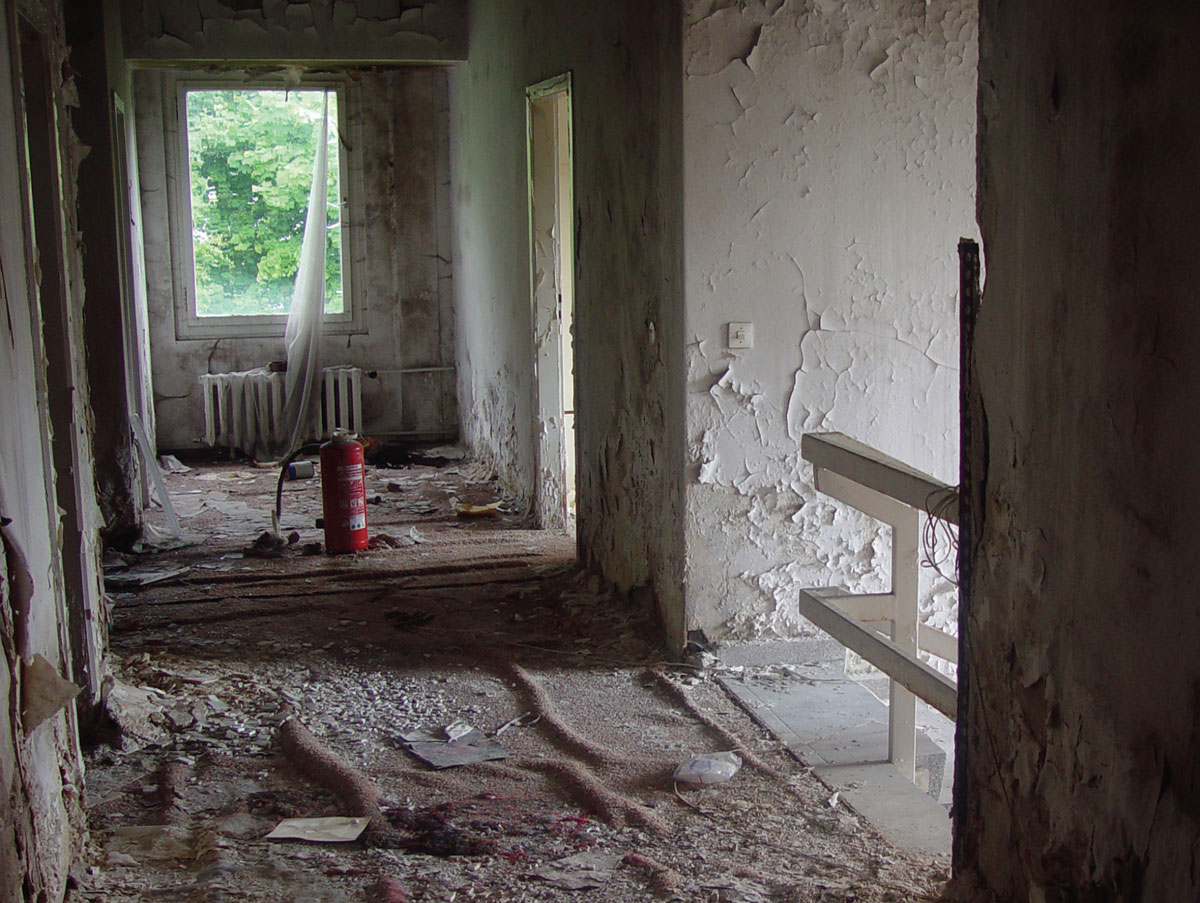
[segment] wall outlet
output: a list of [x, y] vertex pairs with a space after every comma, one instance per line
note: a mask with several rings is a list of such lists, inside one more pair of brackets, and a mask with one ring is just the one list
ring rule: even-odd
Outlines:
[[728, 329], [727, 346], [731, 349], [748, 349], [753, 347], [754, 337], [753, 324], [748, 322], [729, 322]]

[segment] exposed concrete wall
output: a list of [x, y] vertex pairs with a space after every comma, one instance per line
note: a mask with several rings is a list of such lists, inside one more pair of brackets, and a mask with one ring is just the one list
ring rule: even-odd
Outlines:
[[[361, 168], [360, 257], [352, 286], [355, 303], [363, 306], [363, 332], [349, 335], [326, 334], [323, 349], [325, 365], [350, 364], [378, 372], [378, 378], [363, 380], [364, 431], [369, 435], [456, 432], [457, 414], [453, 371], [399, 374], [400, 369], [454, 367], [449, 225], [447, 76], [444, 70], [431, 68], [381, 70], [350, 70], [346, 98], [348, 124]], [[276, 338], [179, 339], [174, 302], [181, 274], [172, 262], [168, 209], [175, 176], [167, 155], [165, 105], [175, 103], [169, 73], [150, 70], [135, 73], [139, 164], [146, 237], [145, 253], [159, 447], [180, 448], [202, 445], [204, 421], [198, 375], [249, 369], [286, 356], [281, 325]]]
[[[687, 623], [717, 639], [803, 631], [797, 610], [797, 588], [828, 585], [878, 592], [888, 540], [872, 523], [813, 491], [811, 469], [798, 458], [803, 432], [838, 430], [951, 483], [957, 480], [957, 381], [956, 246], [959, 236], [974, 234], [976, 0], [887, 0], [881, 3], [784, 0], [690, 1], [685, 4], [684, 95], [688, 405]], [[954, 587], [925, 571], [922, 601], [932, 622], [953, 629]], [[746, 351], [727, 349], [726, 323], [753, 321], [756, 346]]]
[[966, 633], [971, 689], [966, 717], [967, 784], [960, 789], [958, 870], [984, 901], [1147, 901], [1200, 899], [1200, 617], [1196, 563], [1200, 556], [1200, 482], [1193, 425], [1200, 391], [1200, 327], [1195, 298], [1200, 272], [1196, 200], [1200, 195], [1200, 71], [1195, 64], [1200, 15], [1192, 5], [1100, 2], [1081, 10], [1048, 0], [1014, 4], [986, 0], [981, 17], [979, 214], [988, 276], [974, 344], [980, 410], [969, 426], [986, 441], [973, 466], [984, 503], [979, 544], [971, 550]]
[[578, 537], [582, 557], [624, 589], [651, 582], [673, 642], [682, 646], [682, 333], [679, 36], [680, 14], [675, 3], [618, 2], [586, 5], [511, 0], [473, 6], [470, 26], [471, 62], [453, 72], [452, 170], [455, 195], [455, 277], [460, 398], [466, 440], [525, 498], [532, 496], [535, 464], [534, 365], [526, 175], [525, 87], [569, 70], [573, 73], [576, 321], [575, 327], [578, 466]]
[[[0, 696], [5, 702], [0, 721], [0, 902], [62, 899], [68, 868], [82, 841], [81, 772], [74, 707], [67, 705], [38, 726], [22, 718], [25, 700], [34, 683], [29, 667], [39, 654], [61, 675], [72, 674], [72, 658], [67, 636], [67, 606], [58, 539], [61, 527], [56, 494], [42, 319], [37, 288], [51, 267], [60, 268], [66, 289], [65, 322], [56, 324], [76, 349], [82, 348], [80, 258], [75, 219], [75, 183], [80, 151], [69, 130], [66, 108], [74, 89], [62, 76], [68, 71], [59, 4], [26, 1], [3, 4], [0, 25], [0, 208], [7, 212], [0, 225], [0, 386], [0, 531], [4, 557], [0, 572]], [[43, 36], [55, 127], [48, 137], [59, 154], [63, 184], [63, 215], [44, 224], [60, 233], [65, 251], [61, 262], [44, 247], [36, 271], [33, 266], [32, 233], [26, 216], [29, 182], [23, 159], [22, 116], [14, 104], [13, 32], [21, 19]], [[74, 472], [57, 474], [78, 495], [77, 526], [85, 541], [80, 553], [97, 560], [96, 534], [98, 523], [90, 462], [90, 434], [82, 356], [68, 364], [76, 398], [68, 414], [72, 432], [57, 439], [78, 445], [85, 455]], [[100, 610], [96, 584], [85, 584], [83, 597], [70, 599], [72, 605]]]
[[260, 0], [121, 0], [126, 56], [135, 61], [308, 60], [331, 60], [387, 62], [464, 59], [466, 55], [466, 0]]

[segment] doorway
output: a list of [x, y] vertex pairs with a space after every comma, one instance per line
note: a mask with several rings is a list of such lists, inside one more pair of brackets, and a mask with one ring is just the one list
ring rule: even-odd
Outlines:
[[576, 451], [574, 363], [574, 276], [571, 75], [567, 73], [527, 88], [527, 148], [531, 266], [531, 292], [535, 381], [535, 429], [537, 456], [534, 509], [541, 528], [573, 531], [576, 506]]

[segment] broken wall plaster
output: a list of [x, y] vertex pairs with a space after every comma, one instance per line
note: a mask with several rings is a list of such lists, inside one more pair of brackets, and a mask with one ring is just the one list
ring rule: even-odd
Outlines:
[[229, 4], [207, 0], [120, 0], [126, 56], [133, 61], [270, 60], [327, 60], [372, 62], [453, 61], [466, 59], [466, 0], [417, 0], [401, 3], [379, 3], [372, 0], [298, 0], [252, 4]]
[[[684, 84], [687, 332], [696, 340], [688, 347], [688, 627], [701, 627], [714, 637], [797, 632], [796, 589], [832, 583], [856, 590], [880, 586], [886, 544], [874, 522], [815, 494], [807, 466], [799, 459], [799, 439], [806, 430], [840, 430], [949, 482], [957, 482], [957, 322], [955, 242], [974, 231], [975, 3], [965, 0], [913, 4], [890, 2], [875, 10], [843, 3], [788, 3], [686, 3]], [[955, 603], [942, 578], [922, 568], [922, 606], [928, 621], [948, 624]], [[726, 320], [754, 321], [758, 346], [748, 351], [722, 351]]]
[[[361, 244], [355, 249], [362, 262], [352, 289], [355, 302], [364, 306], [362, 334], [324, 336], [324, 365], [349, 364], [380, 373], [363, 381], [364, 431], [372, 436], [406, 433], [455, 434], [458, 420], [454, 372], [401, 373], [402, 368], [453, 367], [453, 268], [450, 262], [448, 167], [448, 102], [445, 71], [427, 68], [351, 70], [346, 95], [346, 116], [362, 168]], [[163, 108], [174, 99], [161, 71], [138, 71], [134, 79], [143, 216], [148, 228], [145, 257], [156, 412], [160, 421], [157, 439], [161, 448], [201, 447], [204, 425], [199, 374], [249, 369], [285, 356], [281, 329], [279, 338], [180, 339], [176, 332], [174, 299], [182, 278], [178, 249], [171, 249], [168, 205], [174, 171], [170, 161]]]
[[[54, 479], [73, 481], [79, 493], [83, 554], [98, 558], [96, 509], [90, 463], [91, 429], [82, 354], [71, 360], [72, 378], [81, 389], [73, 405], [73, 437], [84, 453], [79, 472], [55, 475], [52, 466], [39, 304], [27, 266], [30, 235], [25, 232], [22, 154], [24, 146], [13, 81], [17, 71], [10, 51], [22, 45], [8, 31], [23, 19], [42, 35], [58, 132], [54, 139], [61, 166], [67, 321], [63, 329], [81, 349], [83, 292], [81, 247], [77, 230], [76, 179], [80, 148], [70, 129], [68, 106], [74, 91], [61, 75], [68, 70], [60, 4], [43, 0], [21, 0], [17, 16], [9, 6], [0, 24], [0, 205], [12, 214], [0, 234], [0, 260], [11, 339], [0, 343], [0, 383], [5, 386], [0, 444], [0, 511], [7, 520], [3, 529], [4, 557], [0, 572], [0, 699], [5, 700], [0, 727], [0, 902], [15, 903], [29, 898], [63, 899], [69, 868], [85, 836], [80, 796], [82, 772], [73, 708], [55, 715], [31, 737], [24, 734], [20, 709], [22, 660], [39, 654], [69, 674], [66, 600], [58, 554], [59, 514], [54, 493]], [[70, 600], [75, 605], [96, 604], [96, 598]]]
[[[142, 499], [139, 459], [134, 450], [128, 413], [139, 410], [152, 436], [154, 427], [151, 400], [149, 353], [145, 346], [146, 320], [141, 219], [131, 208], [135, 191], [111, 191], [123, 178], [136, 182], [136, 173], [130, 163], [118, 159], [121, 149], [132, 150], [132, 97], [128, 71], [124, 64], [119, 19], [114, 0], [101, 3], [72, 6], [66, 19], [67, 38], [71, 43], [71, 69], [80, 75], [72, 80], [72, 126], [79, 136], [79, 194], [90, 198], [87, 217], [81, 221], [81, 238], [85, 247], [83, 277], [87, 283], [84, 337], [89, 348], [126, 347], [126, 339], [136, 351], [128, 367], [113, 367], [107, 355], [90, 354], [87, 358], [88, 409], [99, 429], [93, 431], [95, 481], [105, 541], [121, 546], [140, 532]], [[98, 687], [90, 682], [87, 701], [94, 701]]]

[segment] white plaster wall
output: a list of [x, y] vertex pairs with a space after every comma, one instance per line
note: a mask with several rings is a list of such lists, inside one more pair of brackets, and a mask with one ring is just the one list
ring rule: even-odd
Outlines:
[[460, 404], [465, 439], [524, 498], [532, 498], [535, 462], [534, 381], [526, 175], [525, 87], [569, 70], [573, 77], [576, 286], [575, 346], [578, 455], [578, 539], [581, 556], [622, 589], [650, 584], [673, 645], [682, 648], [683, 454], [680, 125], [679, 10], [676, 3], [567, 4], [550, 0], [507, 0], [474, 5], [470, 25], [471, 61], [453, 72], [452, 166], [455, 198], [455, 278]]
[[[798, 444], [806, 431], [841, 431], [948, 482], [957, 483], [957, 239], [975, 234], [974, 166], [977, 17], [975, 0], [814, 0], [745, 0], [731, 3], [693, 0], [685, 3], [684, 71], [685, 232], [688, 472], [687, 588], [689, 628], [702, 628], [714, 639], [804, 631], [795, 606], [798, 587], [833, 585], [880, 590], [887, 538], [862, 517], [816, 494]], [[952, 628], [955, 593], [948, 583], [926, 572], [922, 603], [935, 624]], [[756, 347], [746, 351], [727, 350], [725, 326], [729, 321], [753, 321]]]
[[[351, 364], [380, 374], [363, 382], [364, 427], [367, 435], [453, 434], [458, 430], [454, 372], [398, 373], [405, 369], [454, 367], [448, 184], [448, 105], [445, 70], [431, 68], [352, 71], [346, 97], [348, 125], [354, 139], [361, 142], [363, 204], [360, 279], [353, 289], [356, 303], [364, 305], [363, 333], [324, 336], [324, 365]], [[140, 180], [146, 236], [145, 257], [158, 444], [164, 449], [202, 446], [204, 422], [198, 375], [247, 369], [286, 357], [280, 327], [279, 338], [180, 339], [177, 335], [173, 299], [179, 274], [172, 266], [167, 206], [169, 186], [164, 125], [164, 76], [158, 71], [138, 71], [135, 80]]]

